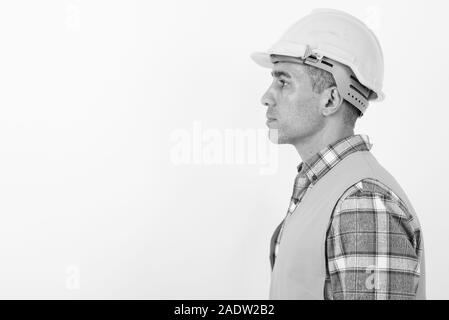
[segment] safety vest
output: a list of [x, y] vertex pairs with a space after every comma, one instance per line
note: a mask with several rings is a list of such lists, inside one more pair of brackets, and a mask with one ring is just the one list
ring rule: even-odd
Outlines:
[[[396, 181], [377, 161], [369, 151], [359, 151], [349, 155], [341, 161], [321, 178], [317, 182], [306, 194], [293, 213], [289, 218], [284, 228], [276, 260], [272, 271], [269, 298], [274, 299], [299, 299], [303, 300], [314, 299], [324, 300], [324, 288], [327, 262], [325, 257], [326, 235], [330, 223], [331, 215], [339, 199], [350, 187], [364, 179], [368, 178], [377, 180], [389, 187], [404, 203], [409, 211], [418, 222], [414, 209], [405, 193]], [[425, 299], [425, 269], [424, 244], [419, 267], [420, 277], [417, 290], [416, 299]]]

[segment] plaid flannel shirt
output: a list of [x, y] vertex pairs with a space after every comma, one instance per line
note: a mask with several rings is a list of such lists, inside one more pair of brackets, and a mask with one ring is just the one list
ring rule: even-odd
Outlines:
[[[326, 277], [324, 285], [324, 299], [414, 299], [420, 275], [419, 268], [422, 250], [421, 231], [418, 223], [412, 216], [405, 205], [389, 188], [377, 180], [365, 179], [350, 187], [340, 198], [331, 215], [326, 241]], [[322, 177], [345, 157], [357, 151], [369, 151], [372, 146], [367, 135], [355, 135], [338, 141], [325, 148], [306, 162], [300, 163], [289, 208], [276, 239], [274, 254], [275, 259], [282, 236], [283, 226], [305, 194]]]

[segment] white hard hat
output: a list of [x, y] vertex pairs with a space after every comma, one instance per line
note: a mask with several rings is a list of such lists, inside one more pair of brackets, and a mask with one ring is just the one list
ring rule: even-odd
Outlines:
[[[349, 14], [338, 10], [330, 9], [315, 9], [308, 15], [298, 21], [288, 29], [278, 42], [265, 52], [256, 52], [250, 55], [255, 62], [264, 67], [273, 68], [274, 64], [273, 55], [299, 59], [303, 63], [323, 69], [332, 73], [342, 96], [360, 110], [363, 114], [367, 108], [369, 100], [380, 101], [384, 99], [385, 95], [382, 91], [384, 71], [384, 63], [382, 49], [376, 36], [363, 22]], [[345, 75], [345, 71], [350, 74]]]

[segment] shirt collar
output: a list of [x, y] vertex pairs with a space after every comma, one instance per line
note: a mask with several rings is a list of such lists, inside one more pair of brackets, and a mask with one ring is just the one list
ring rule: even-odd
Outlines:
[[301, 163], [297, 168], [299, 175], [300, 176], [307, 179], [311, 184], [315, 183], [343, 159], [354, 152], [363, 151], [370, 151], [372, 147], [372, 143], [367, 135], [354, 135], [339, 140], [331, 144], [324, 148], [316, 154], [306, 161]]

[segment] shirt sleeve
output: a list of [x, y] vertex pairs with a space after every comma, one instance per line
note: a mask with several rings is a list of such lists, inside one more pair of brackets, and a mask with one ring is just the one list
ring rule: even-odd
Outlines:
[[363, 180], [348, 190], [338, 202], [333, 212], [327, 234], [326, 245], [327, 270], [326, 285], [328, 299], [415, 299], [420, 274], [419, 270], [420, 260], [420, 228], [416, 226], [412, 217], [400, 199], [389, 190], [369, 180]]

